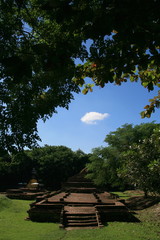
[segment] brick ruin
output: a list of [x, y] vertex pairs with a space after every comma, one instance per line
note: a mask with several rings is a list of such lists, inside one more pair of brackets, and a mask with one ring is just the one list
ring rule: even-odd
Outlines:
[[105, 222], [112, 221], [135, 221], [135, 219], [127, 207], [125, 206], [124, 201], [120, 201], [115, 195], [108, 192], [102, 191], [96, 188], [91, 181], [85, 178], [86, 172], [84, 169], [82, 172], [70, 178], [69, 178], [67, 182], [63, 184], [61, 190], [47, 194], [37, 197], [35, 202], [30, 205], [30, 209], [28, 211], [29, 219], [33, 221], [42, 222], [56, 222], [60, 223], [62, 228], [68, 229], [85, 228], [95, 228], [102, 227]]
[[32, 172], [32, 176], [28, 183], [21, 183], [17, 184], [20, 186], [17, 188], [11, 189], [7, 189], [6, 194], [7, 197], [13, 199], [31, 200], [37, 199], [35, 198], [38, 196], [43, 195], [49, 193], [49, 192], [44, 189], [43, 185], [39, 184], [36, 177], [36, 172], [34, 168], [33, 168]]

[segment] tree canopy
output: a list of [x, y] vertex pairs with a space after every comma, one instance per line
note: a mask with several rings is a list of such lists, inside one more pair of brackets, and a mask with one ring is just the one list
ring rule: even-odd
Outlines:
[[10, 155], [4, 154], [1, 153], [0, 162], [0, 184], [0, 189], [3, 190], [10, 187], [14, 187], [18, 185], [18, 183], [28, 183], [31, 178], [33, 167], [37, 173], [36, 177], [39, 182], [44, 184], [46, 188], [55, 189], [59, 189], [62, 183], [67, 180], [67, 178], [72, 176], [80, 172], [85, 166], [88, 161], [89, 155], [85, 154], [83, 151], [79, 150], [75, 152], [68, 148], [64, 146], [51, 146], [45, 145], [45, 146]]
[[[147, 136], [141, 139], [140, 139], [138, 143], [133, 143], [129, 146], [128, 150], [122, 153], [121, 156], [123, 160], [122, 159], [122, 164], [119, 170], [119, 174], [128, 181], [128, 182], [133, 184], [144, 191], [146, 196], [147, 196], [148, 192], [156, 193], [160, 193], [159, 181], [160, 177], [160, 126], [155, 127], [150, 135]], [[145, 131], [145, 128], [140, 129]]]
[[[134, 81], [141, 81], [142, 86], [146, 88], [150, 91], [155, 87], [160, 87], [160, 69], [159, 65], [160, 55], [160, 20], [159, 13], [160, 3], [158, 0], [138, 1], [124, 0], [126, 1], [110, 0], [23, 0], [0, 0], [0, 49], [1, 47], [0, 59], [0, 142], [2, 146], [10, 151], [21, 150], [26, 146], [31, 148], [39, 138], [37, 131], [37, 123], [39, 119], [45, 119], [51, 116], [55, 113], [58, 106], [67, 108], [73, 96], [73, 92], [79, 92], [79, 86], [84, 86], [83, 94], [86, 94], [89, 90], [92, 91], [92, 84], [85, 84], [85, 78], [88, 77], [92, 78], [94, 84], [103, 87], [109, 82], [119, 85], [129, 80]], [[150, 102], [142, 113], [142, 117], [149, 117], [156, 107], [160, 107], [160, 92]], [[76, 65], [75, 61], [78, 58], [82, 61], [82, 64]], [[91, 43], [88, 50], [86, 46], [87, 39]]]
[[88, 177], [92, 179], [98, 185], [105, 186], [113, 188], [117, 187], [122, 188], [128, 185], [129, 186], [138, 188], [144, 191], [147, 196], [148, 192], [156, 193], [160, 192], [159, 182], [160, 176], [160, 124], [156, 124], [153, 122], [147, 123], [133, 126], [132, 124], [126, 124], [119, 128], [115, 131], [108, 134], [105, 139], [109, 146], [107, 147], [94, 149], [93, 154], [89, 159], [90, 161], [87, 165], [89, 172]]

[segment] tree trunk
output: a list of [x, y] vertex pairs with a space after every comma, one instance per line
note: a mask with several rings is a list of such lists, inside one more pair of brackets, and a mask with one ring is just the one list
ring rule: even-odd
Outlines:
[[144, 197], [147, 198], [148, 198], [148, 191], [146, 190], [144, 190]]

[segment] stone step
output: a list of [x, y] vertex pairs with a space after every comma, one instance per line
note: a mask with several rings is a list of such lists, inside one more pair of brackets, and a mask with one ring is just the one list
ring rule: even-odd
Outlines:
[[[63, 221], [65, 229], [66, 228], [72, 227], [75, 228], [77, 227], [82, 228], [87, 227], [91, 228], [93, 227], [97, 228], [99, 227], [101, 223], [99, 219], [99, 215], [97, 215], [97, 211], [96, 211], [95, 207], [91, 206], [78, 205], [76, 206], [65, 206], [64, 209]], [[79, 194], [74, 195], [78, 197], [79, 197]], [[84, 194], [83, 196], [89, 196], [85, 194]]]
[[63, 186], [68, 187], [68, 186], [73, 187], [87, 187], [87, 188], [95, 186], [92, 184], [94, 183], [88, 182], [65, 182], [67, 183], [63, 184]]
[[78, 222], [73, 223], [69, 223], [68, 222], [67, 227], [72, 227], [70, 226], [74, 227], [73, 226], [77, 227], [77, 226], [81, 227], [88, 226], [97, 226], [98, 228], [98, 224], [95, 220], [95, 222], [89, 223], [76, 223]]
[[82, 186], [78, 187], [74, 187], [70, 186], [66, 188], [70, 190], [68, 191], [71, 191], [73, 193], [92, 193], [96, 191], [96, 188], [90, 187], [80, 187]]
[[87, 205], [77, 204], [73, 206], [71, 204], [69, 205], [64, 207], [64, 209], [65, 211], [70, 213], [75, 212], [79, 213], [80, 212], [84, 212], [95, 213], [95, 207], [91, 205], [89, 205], [85, 206]]
[[97, 223], [97, 220], [95, 219], [82, 219], [84, 220], [80, 219], [73, 219], [75, 220], [71, 219], [73, 220], [67, 220], [68, 225], [70, 223]]
[[88, 215], [90, 216], [86, 215], [70, 215], [65, 217], [68, 219], [96, 219], [96, 216], [94, 215]]
[[74, 227], [70, 226], [72, 227], [68, 227], [64, 228], [68, 231], [71, 230], [81, 230], [82, 228], [85, 229], [95, 229], [99, 227], [97, 226], [86, 226], [80, 227], [82, 226], [78, 227], [80, 226], [72, 226]]
[[64, 214], [67, 216], [95, 216], [95, 213], [89, 212], [68, 212]]

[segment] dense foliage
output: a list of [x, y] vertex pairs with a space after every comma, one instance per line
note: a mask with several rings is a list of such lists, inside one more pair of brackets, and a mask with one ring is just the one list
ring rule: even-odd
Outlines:
[[[73, 96], [72, 92], [79, 92], [79, 85], [84, 85], [86, 76], [92, 78], [94, 84], [103, 87], [109, 82], [120, 85], [129, 79], [132, 81], [140, 80], [142, 85], [150, 91], [159, 86], [160, 73], [159, 62], [160, 32], [159, 34], [160, 22], [159, 14], [160, 2], [157, 0], [140, 1], [99, 0], [27, 0], [0, 0], [0, 114], [0, 145], [11, 152], [17, 150], [21, 151], [26, 146], [30, 148], [36, 145], [36, 141], [39, 139], [37, 131], [37, 123], [39, 119], [45, 119], [51, 116], [55, 113], [58, 106], [67, 108]], [[142, 114], [142, 117], [149, 117], [156, 107], [159, 107], [159, 94], [152, 99], [150, 104], [145, 106], [145, 110]], [[85, 85], [83, 92], [92, 91], [92, 85]], [[82, 61], [82, 64], [76, 66], [75, 61], [78, 58]], [[89, 48], [86, 47], [86, 43], [89, 39], [90, 43]]]
[[67, 180], [68, 177], [73, 175], [77, 173], [84, 168], [86, 163], [87, 163], [88, 158], [89, 157], [80, 150], [73, 152], [71, 149], [64, 146], [46, 146], [42, 148], [33, 149], [35, 150], [30, 151], [29, 155], [34, 163], [35, 168], [36, 167], [38, 175], [41, 180], [45, 185], [46, 186], [52, 188], [60, 188], [61, 184], [62, 183]]
[[147, 196], [148, 192], [156, 193], [160, 193], [160, 187], [159, 183], [160, 177], [160, 126], [153, 130], [153, 133], [147, 138], [142, 139], [144, 140], [139, 140], [139, 143], [133, 143], [126, 152], [123, 152], [122, 155], [123, 160], [122, 161], [122, 165], [120, 169], [119, 170], [119, 174], [130, 183], [144, 191], [146, 196]]
[[31, 7], [32, 1], [5, 1], [1, 0], [0, 11], [1, 18], [0, 25], [1, 32], [0, 45], [1, 49], [0, 58], [0, 108], [0, 144], [11, 152], [15, 150], [23, 150], [25, 146], [30, 148], [35, 145], [39, 138], [37, 132], [37, 121], [41, 118], [44, 120], [55, 112], [58, 106], [67, 108], [70, 101], [73, 97], [71, 91], [78, 92], [78, 88], [71, 80], [74, 73], [74, 64], [71, 55], [66, 53], [66, 34], [60, 33], [59, 26], [55, 21], [49, 21], [45, 18], [41, 18], [43, 13]]
[[118, 152], [115, 148], [109, 147], [104, 148], [100, 147], [93, 149], [93, 150], [92, 154], [89, 159], [89, 163], [87, 165], [88, 172], [87, 176], [88, 178], [93, 180], [95, 184], [102, 187], [107, 187], [109, 191], [110, 190], [116, 189], [116, 190], [121, 188], [122, 190], [125, 186], [125, 185], [122, 181], [117, 175], [117, 170], [119, 167], [119, 161], [118, 156], [119, 156]]
[[153, 121], [152, 123], [148, 123], [134, 126], [130, 124], [126, 124], [119, 128], [115, 131], [107, 135], [105, 139], [109, 146], [104, 148], [98, 148], [93, 150], [93, 155], [89, 158], [90, 162], [87, 165], [89, 172], [88, 177], [94, 180], [97, 185], [106, 186], [110, 188], [116, 188], [114, 187], [123, 188], [128, 186], [138, 188], [144, 191], [147, 196], [148, 192], [156, 193], [160, 193], [159, 181], [160, 177], [160, 124], [155, 124]]
[[64, 146], [49, 146], [45, 145], [47, 146], [34, 149], [30, 151], [25, 151], [25, 152], [12, 155], [13, 156], [4, 155], [0, 159], [0, 189], [4, 189], [8, 187], [18, 186], [18, 183], [27, 183], [31, 179], [32, 173], [32, 169], [35, 168], [37, 175], [37, 180], [41, 183], [46, 187], [51, 189], [55, 189], [60, 188], [61, 184], [69, 177], [77, 173], [84, 168], [88, 160], [88, 155], [79, 150], [74, 153], [71, 149]]

